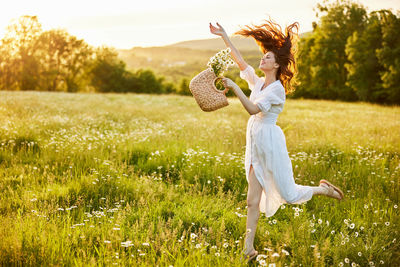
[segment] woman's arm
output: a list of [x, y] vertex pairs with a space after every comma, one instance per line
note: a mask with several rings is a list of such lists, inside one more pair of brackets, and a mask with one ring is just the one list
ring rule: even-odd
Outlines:
[[231, 53], [232, 57], [234, 60], [238, 65], [240, 70], [242, 71], [246, 69], [247, 65], [247, 64], [244, 60], [239, 51], [235, 48], [233, 44], [229, 38], [226, 32], [221, 25], [217, 22], [217, 24], [219, 27], [220, 28], [214, 27], [210, 22], [210, 31], [214, 34], [221, 36], [225, 43], [227, 47], [229, 47], [231, 49]]
[[227, 88], [232, 89], [237, 96], [240, 100], [242, 104], [249, 114], [252, 115], [256, 114], [260, 112], [261, 112], [260, 108], [255, 104], [247, 98], [247, 97], [243, 92], [239, 86], [230, 79], [228, 78], [223, 78], [222, 81], [223, 83], [225, 88]]

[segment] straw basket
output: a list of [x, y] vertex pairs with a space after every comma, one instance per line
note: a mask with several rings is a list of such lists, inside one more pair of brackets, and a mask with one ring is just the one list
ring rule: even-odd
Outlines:
[[224, 91], [218, 90], [215, 86], [215, 81], [223, 77], [217, 77], [212, 69], [208, 68], [197, 75], [192, 79], [189, 85], [190, 90], [198, 104], [203, 111], [214, 111], [218, 109], [229, 105], [227, 98], [225, 95], [228, 89], [222, 90]]

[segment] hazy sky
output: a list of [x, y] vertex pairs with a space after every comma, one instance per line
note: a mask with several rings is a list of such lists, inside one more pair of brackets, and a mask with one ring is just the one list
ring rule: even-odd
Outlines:
[[[284, 27], [297, 20], [300, 24], [300, 33], [311, 30], [312, 21], [317, 21], [313, 9], [320, 0], [232, 0], [228, 1], [216, 0], [118, 0], [71, 0], [67, 1], [47, 0], [13, 0], [4, 2], [0, 10], [0, 39], [4, 35], [5, 29], [12, 21], [22, 15], [37, 15], [44, 29], [57, 28], [64, 28], [71, 34], [84, 39], [93, 46], [106, 45], [118, 48], [130, 48], [136, 46], [160, 46], [187, 40], [215, 38], [216, 36], [210, 33], [208, 24], [218, 22], [223, 26], [229, 35], [238, 30], [240, 26], [248, 24], [259, 24], [269, 16]], [[400, 0], [361, 0], [357, 2], [364, 5], [368, 11], [391, 8], [396, 13], [400, 8]]]

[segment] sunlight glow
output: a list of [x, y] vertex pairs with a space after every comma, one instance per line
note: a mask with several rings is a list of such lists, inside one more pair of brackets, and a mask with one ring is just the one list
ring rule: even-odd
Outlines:
[[[37, 15], [40, 22], [45, 30], [53, 28], [62, 28], [79, 38], [84, 38], [89, 44], [98, 46], [103, 44], [120, 48], [130, 48], [134, 46], [160, 46], [188, 40], [213, 38], [217, 37], [209, 32], [208, 22], [214, 23], [218, 21], [230, 35], [240, 27], [250, 23], [258, 24], [269, 16], [283, 26], [287, 25], [295, 21], [300, 22], [300, 33], [310, 31], [312, 27], [312, 22], [317, 20], [313, 8], [321, 1], [313, 0], [298, 1], [292, 0], [271, 1], [243, 0], [230, 0], [229, 2], [220, 0], [201, 0], [139, 1], [135, 0], [131, 1], [113, 0], [115, 1], [96, 0], [80, 1], [76, 0], [66, 1], [60, 1], [40, 0], [36, 1], [21, 0], [7, 2], [7, 7], [0, 10], [0, 38], [4, 35], [7, 26], [15, 19], [22, 15]], [[400, 9], [400, 0], [385, 0], [381, 1], [365, 0], [360, 2], [370, 11], [385, 8]]]

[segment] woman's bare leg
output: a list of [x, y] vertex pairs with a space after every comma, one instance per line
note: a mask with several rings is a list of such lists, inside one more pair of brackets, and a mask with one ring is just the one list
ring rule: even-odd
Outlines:
[[246, 231], [245, 246], [244, 253], [247, 254], [251, 253], [254, 249], [254, 240], [258, 221], [260, 212], [259, 209], [259, 205], [261, 197], [262, 191], [262, 187], [255, 175], [254, 170], [252, 165], [250, 166], [249, 179], [247, 198], [247, 207], [248, 211], [247, 214]]
[[[312, 186], [313, 191], [313, 195], [324, 195], [329, 196], [328, 194], [328, 190], [325, 186], [321, 186], [322, 185], [318, 186]], [[339, 197], [340, 197], [339, 193], [335, 191], [334, 190], [334, 194]]]
[[327, 189], [325, 187], [321, 186], [312, 186], [313, 191], [313, 195], [326, 195], [327, 191]]

